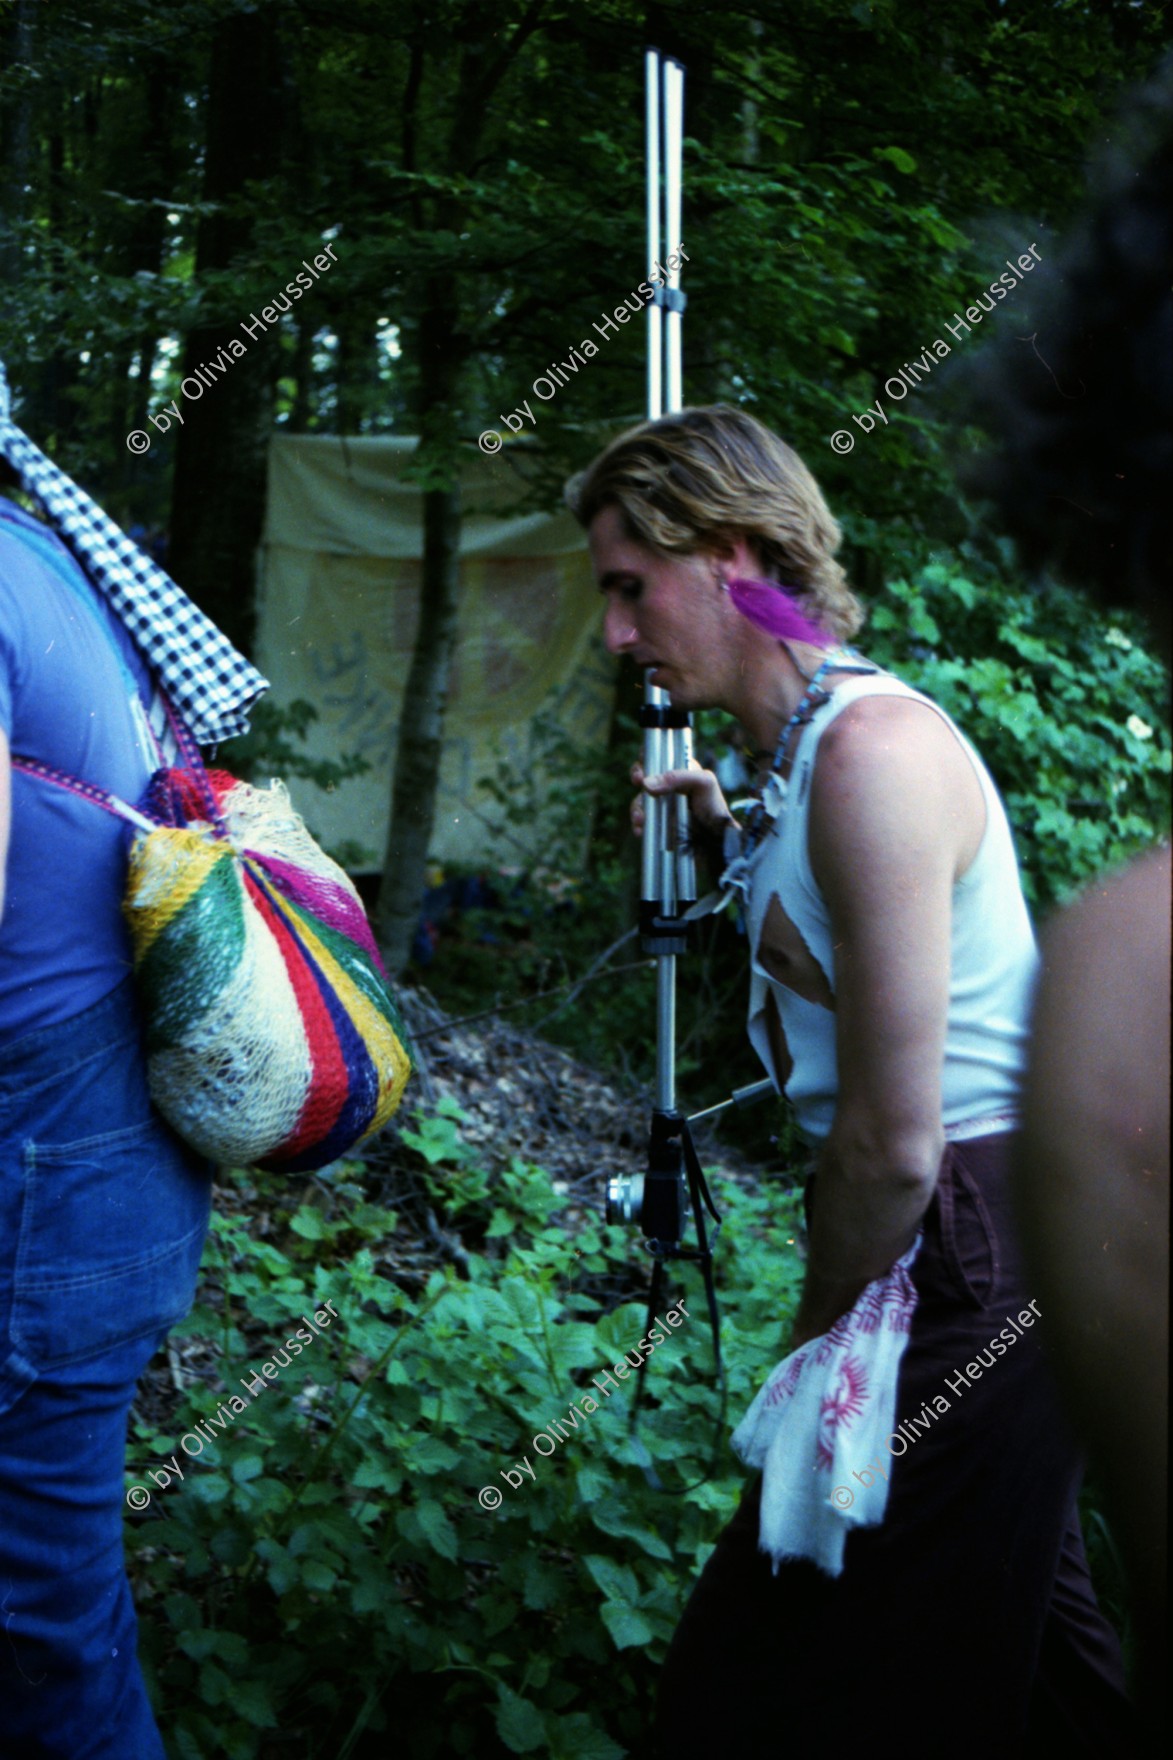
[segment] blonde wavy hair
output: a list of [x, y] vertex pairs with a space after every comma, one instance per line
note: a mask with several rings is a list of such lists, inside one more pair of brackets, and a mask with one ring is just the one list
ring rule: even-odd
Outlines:
[[724, 405], [690, 408], [640, 425], [613, 440], [588, 468], [570, 479], [563, 490], [566, 503], [584, 529], [606, 505], [619, 508], [626, 537], [663, 553], [684, 556], [710, 550], [729, 537], [744, 536], [756, 552], [766, 578], [797, 588], [801, 609], [843, 641], [862, 627], [866, 615], [834, 557], [842, 535], [810, 470], [786, 443], [746, 412]]

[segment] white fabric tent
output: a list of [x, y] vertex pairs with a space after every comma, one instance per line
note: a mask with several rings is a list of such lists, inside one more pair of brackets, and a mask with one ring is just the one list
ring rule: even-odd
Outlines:
[[[417, 443], [409, 437], [343, 438], [279, 435], [270, 447], [266, 523], [260, 557], [258, 663], [273, 685], [272, 699], [281, 705], [303, 696], [320, 710], [306, 747], [315, 757], [361, 752], [372, 769], [326, 793], [305, 782], [294, 785], [296, 803], [327, 846], [358, 842], [367, 853], [360, 867], [378, 868], [384, 851], [400, 703], [415, 637], [422, 550], [422, 496], [418, 485], [401, 477]], [[505, 459], [471, 456], [462, 483], [462, 611], [447, 719], [433, 851], [439, 861], [514, 864], [541, 851], [542, 816], [502, 841], [485, 822], [501, 817], [477, 786], [506, 756], [517, 764], [534, 764], [532, 723], [539, 710], [550, 711], [584, 749], [603, 750], [614, 696], [615, 666], [601, 646], [601, 601], [591, 578], [583, 534], [569, 513], [510, 515], [503, 511], [518, 499], [517, 482]]]

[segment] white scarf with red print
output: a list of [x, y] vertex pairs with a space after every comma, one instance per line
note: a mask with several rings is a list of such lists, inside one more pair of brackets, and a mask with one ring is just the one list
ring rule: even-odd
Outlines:
[[888, 1446], [895, 1433], [897, 1381], [917, 1299], [909, 1271], [922, 1240], [919, 1235], [911, 1248], [884, 1276], [867, 1285], [853, 1307], [822, 1337], [809, 1341], [774, 1367], [732, 1436], [733, 1447], [747, 1465], [763, 1469], [759, 1548], [771, 1556], [775, 1573], [782, 1562], [808, 1558], [831, 1576], [841, 1575], [846, 1536], [851, 1527], [880, 1525], [885, 1515], [893, 1456]]

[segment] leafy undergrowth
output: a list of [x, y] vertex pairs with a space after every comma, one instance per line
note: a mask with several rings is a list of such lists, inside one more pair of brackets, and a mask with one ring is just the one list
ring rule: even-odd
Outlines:
[[[127, 1529], [145, 1665], [172, 1755], [344, 1760], [393, 1752], [414, 1757], [524, 1753], [601, 1759], [646, 1753], [655, 1675], [685, 1598], [744, 1482], [722, 1432], [710, 1478], [719, 1407], [699, 1274], [670, 1275], [663, 1310], [679, 1295], [688, 1315], [651, 1357], [638, 1435], [628, 1431], [635, 1377], [612, 1372], [645, 1334], [648, 1263], [632, 1233], [600, 1223], [608, 1174], [641, 1167], [647, 1112], [561, 1053], [506, 1029], [429, 1031], [421, 1032], [417, 1111], [355, 1161], [280, 1184], [235, 1173], [222, 1185], [196, 1307], [146, 1380], [132, 1427], [128, 1481], [152, 1496]], [[743, 1408], [779, 1351], [801, 1272], [794, 1197], [704, 1153], [725, 1220], [718, 1248], [730, 1409]]]
[[[689, 1591], [745, 1483], [720, 1417], [700, 1277], [692, 1267], [670, 1277], [660, 1313], [681, 1297], [688, 1314], [651, 1354], [638, 1435], [629, 1432], [635, 1375], [613, 1370], [645, 1335], [648, 1263], [632, 1233], [600, 1222], [608, 1175], [641, 1169], [648, 1109], [563, 1053], [503, 1025], [448, 1025], [412, 997], [416, 1107], [359, 1159], [282, 1183], [233, 1174], [221, 1185], [197, 1305], [145, 1378], [131, 1431], [127, 1541], [147, 1677], [174, 1760], [359, 1760], [529, 1754], [572, 1760], [646, 1757], [657, 1669]], [[743, 1409], [780, 1351], [800, 1281], [802, 1238], [793, 1178], [762, 1178], [710, 1143], [700, 1148], [724, 1221], [716, 1253], [730, 1413]], [[1100, 1597], [1118, 1625], [1126, 1619], [1118, 1560], [1094, 1499], [1084, 1498], [1084, 1525]]]

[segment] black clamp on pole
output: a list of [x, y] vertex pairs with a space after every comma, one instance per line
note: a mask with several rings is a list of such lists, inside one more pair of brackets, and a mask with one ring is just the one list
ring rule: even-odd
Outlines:
[[653, 303], [670, 312], [683, 313], [686, 308], [688, 296], [682, 289], [665, 286], [658, 286], [653, 291]]

